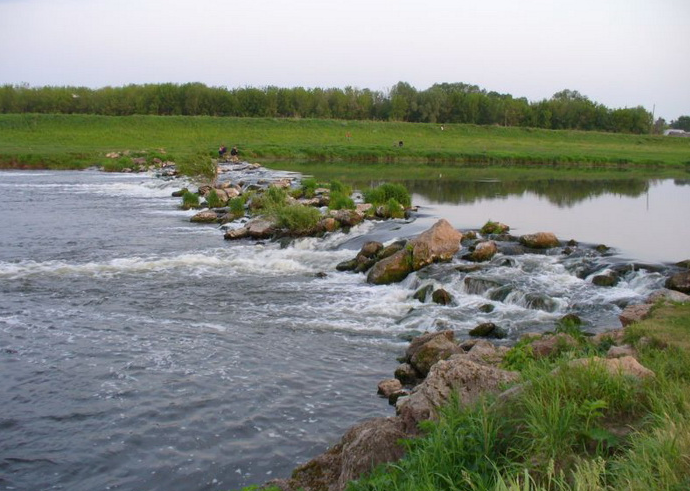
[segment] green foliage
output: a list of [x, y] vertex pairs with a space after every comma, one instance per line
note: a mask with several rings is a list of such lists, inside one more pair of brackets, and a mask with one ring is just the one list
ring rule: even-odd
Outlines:
[[210, 208], [218, 208], [223, 206], [224, 204], [223, 202], [218, 195], [215, 189], [211, 189], [206, 197], [206, 199], [207, 203]]
[[354, 201], [347, 195], [340, 192], [335, 192], [331, 191], [330, 198], [329, 209], [333, 210], [346, 209], [355, 209], [356, 207]]
[[678, 129], [683, 130], [690, 133], [690, 116], [685, 115], [680, 117], [676, 120], [671, 122], [670, 127], [674, 129]]
[[405, 212], [403, 206], [394, 198], [390, 198], [385, 205], [386, 215], [392, 218], [405, 218]]
[[288, 190], [274, 186], [270, 186], [264, 194], [265, 200], [265, 206], [270, 208], [273, 207], [281, 207], [285, 205], [286, 200], [288, 196]]
[[370, 203], [376, 206], [388, 204], [391, 199], [393, 199], [403, 206], [408, 207], [411, 205], [411, 197], [404, 185], [395, 183], [384, 183], [374, 188], [364, 191], [364, 198], [367, 203]]
[[483, 226], [480, 231], [483, 235], [494, 234], [499, 234], [507, 232], [510, 228], [502, 226], [499, 222], [495, 222], [489, 219]]
[[213, 185], [217, 177], [217, 164], [204, 152], [197, 152], [197, 153], [182, 159], [177, 162], [177, 169], [179, 173], [188, 177], [198, 182]]
[[346, 185], [341, 182], [337, 180], [330, 181], [330, 189], [331, 193], [339, 193], [348, 196], [352, 194], [352, 186]]
[[502, 361], [502, 368], [513, 371], [520, 371], [524, 370], [535, 361], [533, 349], [531, 345], [532, 339], [526, 338], [521, 340], [508, 351]]
[[316, 179], [312, 178], [308, 178], [303, 180], [302, 179], [301, 187], [303, 196], [306, 198], [313, 198], [315, 195], [315, 190], [318, 186]]
[[288, 230], [293, 234], [307, 234], [313, 232], [321, 218], [320, 211], [313, 207], [298, 205], [288, 205], [280, 207], [271, 208], [270, 215], [276, 219], [276, 223], [279, 228]]
[[[456, 123], [510, 126], [648, 133], [651, 125], [652, 115], [642, 107], [611, 109], [591, 101], [577, 91], [566, 89], [555, 94], [549, 99], [533, 102], [506, 94], [485, 91], [477, 86], [461, 83], [440, 83], [420, 92], [406, 82], [398, 82], [388, 93], [356, 88], [279, 88], [270, 86], [261, 89], [250, 87], [232, 89], [209, 87], [199, 83], [176, 84], [166, 83], [92, 89], [81, 87], [35, 87], [7, 84], [0, 87], [0, 113], [96, 114], [109, 116], [154, 115], [225, 116], [248, 117], [316, 118], [350, 120], [382, 120], [433, 123]], [[362, 135], [348, 130], [346, 144], [355, 141]], [[345, 132], [342, 127], [338, 138], [345, 142]], [[685, 116], [681, 116], [675, 124], [683, 125]]]
[[182, 207], [185, 209], [198, 208], [200, 204], [199, 196], [195, 193], [189, 192], [191, 191], [186, 191], [182, 197]]
[[236, 217], [240, 217], [244, 216], [245, 212], [245, 205], [246, 199], [243, 195], [230, 199], [228, 203], [230, 213], [231, 213]]

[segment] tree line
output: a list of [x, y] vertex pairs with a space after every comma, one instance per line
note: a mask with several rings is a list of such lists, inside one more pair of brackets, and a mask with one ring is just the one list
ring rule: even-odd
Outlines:
[[433, 123], [459, 123], [531, 127], [554, 129], [592, 130], [629, 133], [648, 133], [652, 128], [652, 114], [642, 107], [612, 109], [591, 100], [577, 91], [567, 89], [554, 94], [551, 98], [533, 102], [507, 94], [486, 91], [475, 85], [460, 83], [435, 84], [426, 90], [418, 90], [406, 82], [399, 82], [386, 92], [354, 88], [282, 88], [271, 86], [260, 88], [249, 87], [230, 89], [222, 87], [210, 87], [200, 83], [175, 84], [171, 83], [134, 85], [101, 88], [13, 85], [0, 86], [0, 113], [71, 113], [121, 116], [138, 114], [157, 115], [311, 118], [354, 120], [382, 120]]

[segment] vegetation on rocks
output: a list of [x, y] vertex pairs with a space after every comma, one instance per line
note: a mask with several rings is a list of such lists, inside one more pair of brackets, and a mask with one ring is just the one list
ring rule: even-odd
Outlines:
[[579, 342], [560, 344], [546, 357], [536, 357], [532, 348], [535, 339], [525, 339], [505, 354], [504, 365], [521, 372], [521, 381], [518, 387], [498, 397], [489, 395], [470, 405], [459, 404], [456, 397], [443, 408], [439, 420], [420, 423], [426, 436], [406, 441], [407, 454], [401, 461], [380, 466], [371, 475], [350, 484], [347, 490], [517, 490], [613, 490], [686, 489], [690, 483], [690, 345], [690, 304], [660, 304], [655, 307], [652, 317], [626, 328], [623, 341], [634, 346], [640, 364], [648, 370], [621, 371], [631, 358], [602, 360], [612, 344], [613, 337], [599, 336], [592, 341], [581, 338]]

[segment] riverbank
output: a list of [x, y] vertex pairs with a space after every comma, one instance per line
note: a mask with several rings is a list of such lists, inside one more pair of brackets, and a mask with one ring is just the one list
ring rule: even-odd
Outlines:
[[0, 130], [4, 136], [0, 144], [0, 166], [7, 168], [81, 168], [108, 163], [107, 153], [127, 150], [166, 154], [171, 160], [191, 158], [200, 149], [207, 149], [211, 157], [220, 144], [239, 147], [241, 157], [248, 160], [283, 161], [351, 162], [455, 167], [459, 165], [492, 165], [550, 167], [554, 165], [582, 169], [651, 169], [677, 172], [677, 176], [684, 175], [690, 158], [690, 141], [659, 136], [573, 131], [543, 130], [528, 128], [448, 124], [443, 127], [433, 124], [299, 119], [134, 116], [118, 117], [75, 115], [4, 114], [0, 116]]

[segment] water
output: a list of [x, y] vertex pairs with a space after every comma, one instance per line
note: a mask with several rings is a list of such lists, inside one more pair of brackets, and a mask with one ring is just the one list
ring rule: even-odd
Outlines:
[[[462, 261], [433, 266], [398, 285], [371, 287], [361, 275], [335, 272], [336, 263], [352, 257], [363, 242], [371, 238], [386, 241], [419, 233], [443, 215], [457, 226], [477, 228], [490, 217], [530, 231], [554, 228], [534, 227], [520, 215], [486, 214], [496, 200], [460, 204], [417, 189], [414, 200], [423, 206], [416, 220], [363, 224], [347, 234], [338, 233], [323, 239], [302, 239], [285, 248], [276, 243], [225, 242], [216, 226], [190, 224], [191, 213], [178, 210], [179, 199], [169, 197], [181, 184], [140, 175], [45, 171], [41, 172], [0, 172], [0, 360], [0, 489], [139, 490], [200, 490], [231, 489], [288, 475], [292, 468], [333, 444], [351, 424], [368, 417], [392, 414], [392, 409], [374, 393], [377, 381], [390, 377], [406, 344], [398, 337], [411, 331], [451, 327], [462, 337], [476, 323], [490, 320], [508, 329], [512, 339], [527, 330], [546, 331], [566, 312], [579, 312], [593, 331], [617, 324], [616, 317], [625, 304], [639, 300], [663, 283], [663, 264], [624, 272], [620, 285], [607, 290], [592, 286], [591, 276], [621, 263], [621, 255], [602, 257], [583, 246], [573, 256], [552, 255], [500, 256], [480, 272], [464, 273], [454, 270]], [[417, 288], [428, 283], [446, 288], [456, 299], [451, 307], [423, 304], [410, 297]], [[650, 202], [657, 203], [656, 188], [664, 195], [681, 190], [681, 204], [687, 212], [688, 189], [665, 181], [649, 186]], [[655, 247], [658, 262], [684, 259], [662, 245]], [[478, 306], [489, 302], [497, 308], [492, 314], [478, 314]], [[534, 304], [536, 294], [547, 294], [546, 303]], [[625, 248], [611, 239], [609, 245]]]

